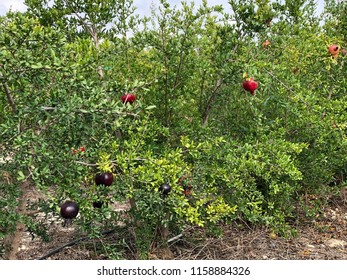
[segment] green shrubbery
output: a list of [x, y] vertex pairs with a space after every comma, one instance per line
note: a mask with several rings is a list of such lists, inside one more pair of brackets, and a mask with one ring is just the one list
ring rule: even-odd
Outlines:
[[[346, 145], [346, 55], [334, 59], [326, 52], [330, 43], [345, 44], [343, 34], [329, 34], [330, 21], [322, 28], [315, 16], [305, 17], [312, 7], [309, 3], [301, 16], [293, 7], [270, 5], [250, 22], [246, 22], [244, 12], [255, 5], [234, 3], [236, 26], [229, 22], [233, 15], [223, 14], [221, 7], [208, 8], [204, 3], [198, 10], [186, 4], [180, 9], [172, 9], [165, 1], [161, 1], [161, 12], [156, 16], [159, 26], [144, 25], [143, 31], [124, 37], [136, 22], [128, 22], [130, 10], [122, 10], [124, 17], [119, 17], [118, 31], [97, 30], [101, 42], [90, 38], [90, 32], [79, 33], [71, 27], [68, 31], [58, 28], [58, 9], [49, 21], [28, 14], [10, 13], [0, 19], [0, 58], [1, 80], [0, 111], [1, 158], [9, 158], [9, 162], [1, 164], [0, 195], [0, 220], [1, 238], [13, 231], [18, 220], [25, 222], [29, 230], [49, 240], [44, 221], [15, 210], [24, 191], [23, 183], [28, 182], [42, 193], [42, 199], [27, 207], [58, 216], [60, 204], [67, 199], [76, 201], [80, 207], [80, 214], [74, 223], [91, 236], [100, 236], [104, 230], [119, 226], [122, 221], [132, 233], [141, 258], [146, 258], [154, 243], [164, 244], [168, 239], [190, 226], [198, 226], [213, 230], [220, 224], [242, 219], [247, 222], [265, 224], [280, 233], [287, 234], [290, 219], [297, 215], [301, 194], [310, 193], [323, 197], [333, 191], [331, 185], [334, 178], [344, 178], [347, 170]], [[114, 172], [114, 183], [108, 187], [95, 185], [94, 176], [101, 171]], [[242, 89], [242, 80], [246, 74], [260, 82], [254, 97]], [[123, 104], [119, 98], [126, 92], [137, 94], [134, 104]], [[164, 198], [157, 189], [164, 183], [170, 184], [171, 192]], [[261, 20], [268, 14], [278, 17], [270, 27]], [[117, 203], [130, 206], [125, 215], [114, 208]], [[262, 43], [266, 38], [272, 43], [264, 50]], [[115, 252], [104, 246], [109, 255], [120, 258]], [[92, 206], [97, 201], [105, 202], [100, 209]], [[41, 9], [28, 1], [32, 11]]]

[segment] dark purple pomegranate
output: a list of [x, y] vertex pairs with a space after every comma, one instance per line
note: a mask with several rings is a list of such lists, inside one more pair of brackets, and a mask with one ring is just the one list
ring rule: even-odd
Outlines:
[[72, 219], [76, 217], [78, 215], [79, 211], [79, 206], [76, 202], [72, 201], [67, 201], [63, 203], [60, 208], [60, 212], [61, 216], [65, 219]]
[[113, 174], [110, 172], [103, 172], [105, 173], [100, 173], [96, 174], [95, 179], [96, 186], [97, 185], [101, 185], [108, 186], [112, 185], [113, 181]]

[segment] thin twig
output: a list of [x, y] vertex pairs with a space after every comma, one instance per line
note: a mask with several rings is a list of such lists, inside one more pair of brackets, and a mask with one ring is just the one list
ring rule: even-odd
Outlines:
[[99, 165], [95, 163], [88, 163], [80, 161], [75, 161], [75, 163], [80, 164], [86, 166], [94, 167]]
[[[265, 69], [265, 70], [267, 73], [281, 84], [289, 91], [293, 93], [295, 93], [295, 91], [287, 85], [281, 80], [272, 72]], [[303, 102], [306, 106], [308, 108], [310, 107], [308, 103], [303, 100], [302, 98], [298, 97], [299, 100]]]
[[[77, 109], [71, 112], [82, 114], [86, 114], [105, 113], [111, 113], [116, 115], [125, 116], [131, 116], [138, 119], [139, 115], [135, 113], [117, 111], [113, 111], [101, 109], [88, 110], [82, 109]], [[46, 111], [53, 111], [59, 109], [59, 107], [43, 106], [41, 106], [41, 110]]]
[[171, 243], [181, 238], [182, 236], [183, 238], [183, 233], [180, 233], [180, 234], [174, 237], [171, 238], [166, 242]]
[[204, 112], [203, 119], [203, 126], [206, 126], [208, 121], [210, 111], [212, 107], [212, 102], [213, 104], [214, 100], [218, 93], [223, 83], [223, 78], [220, 77], [216, 82], [215, 86], [207, 102], [207, 104]]

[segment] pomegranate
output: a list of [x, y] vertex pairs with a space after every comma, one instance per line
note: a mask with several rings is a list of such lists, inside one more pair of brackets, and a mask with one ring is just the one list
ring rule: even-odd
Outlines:
[[247, 91], [249, 91], [254, 97], [254, 93], [255, 91], [258, 87], [258, 82], [256, 81], [252, 78], [248, 78], [243, 81], [243, 88]]
[[263, 49], [267, 49], [267, 47], [272, 43], [268, 40], [267, 40], [263, 42]]
[[61, 216], [65, 219], [72, 219], [76, 217], [79, 211], [79, 206], [76, 202], [72, 201], [66, 201], [61, 205], [60, 210], [60, 212]]
[[328, 50], [333, 57], [334, 58], [336, 59], [338, 56], [340, 49], [341, 48], [337, 45], [333, 44], [329, 46]]
[[162, 195], [163, 196], [167, 196], [171, 190], [171, 186], [167, 183], [165, 183], [161, 185], [158, 190], [159, 190], [159, 191]]
[[99, 173], [95, 175], [95, 181], [96, 185], [101, 185], [108, 186], [112, 185], [113, 181], [113, 174], [110, 172], [105, 172], [103, 173]]
[[136, 100], [136, 96], [133, 94], [128, 93], [123, 95], [122, 94], [121, 99], [124, 104], [128, 103], [131, 104]]

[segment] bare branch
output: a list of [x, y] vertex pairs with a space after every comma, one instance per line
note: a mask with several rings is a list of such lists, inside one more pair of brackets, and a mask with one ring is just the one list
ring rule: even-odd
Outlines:
[[75, 163], [80, 164], [86, 166], [94, 167], [98, 166], [98, 164], [92, 163], [88, 163], [80, 161], [75, 161]]

